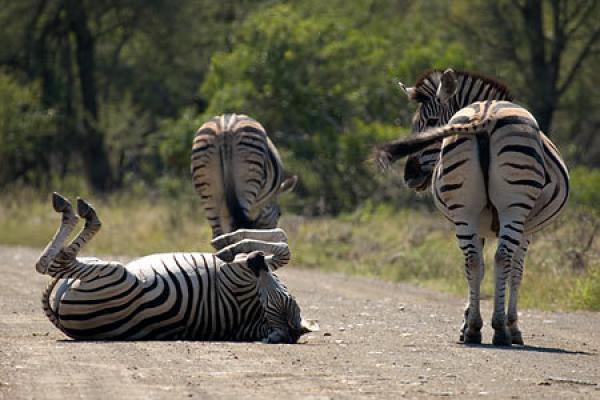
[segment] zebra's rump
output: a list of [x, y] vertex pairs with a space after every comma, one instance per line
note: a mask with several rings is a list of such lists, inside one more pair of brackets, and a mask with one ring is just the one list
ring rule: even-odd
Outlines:
[[[473, 218], [471, 210], [482, 210], [479, 218], [481, 235], [498, 234], [502, 227], [528, 234], [536, 232], [551, 223], [565, 206], [569, 192], [568, 171], [556, 147], [540, 130], [534, 117], [520, 105], [504, 101], [489, 101], [474, 103], [456, 113], [447, 126], [456, 126], [457, 135], [446, 137], [439, 152], [441, 156], [436, 168], [433, 190], [436, 205], [448, 219], [456, 223], [463, 223], [465, 218]], [[474, 121], [489, 121], [489, 131], [476, 132], [469, 136], [460, 134], [463, 124]], [[499, 213], [504, 216], [505, 222], [501, 223]], [[514, 223], [507, 223], [509, 217]]]
[[560, 213], [566, 205], [569, 195], [569, 177], [567, 168], [562, 160], [558, 151], [552, 142], [541, 132], [544, 155], [544, 167], [546, 180], [542, 191], [535, 204], [525, 225], [525, 231], [528, 233], [535, 233], [551, 223]]
[[208, 340], [259, 340], [259, 322], [243, 320], [242, 316], [254, 311], [256, 320], [260, 322], [260, 306], [255, 292], [257, 288], [251, 286], [247, 289], [251, 294], [245, 303], [238, 303], [229, 290], [223, 289], [218, 262], [213, 256], [199, 253], [174, 253], [150, 256], [137, 260], [123, 268], [107, 269], [106, 273], [91, 281], [63, 280], [57, 285], [54, 294], [53, 308], [62, 329], [68, 336], [78, 339], [142, 340], [149, 339], [167, 340], [173, 339]]
[[207, 217], [216, 235], [232, 231], [240, 227], [253, 228], [252, 223], [258, 216], [266, 200], [277, 191], [283, 177], [280, 158], [261, 124], [249, 117], [242, 115], [228, 114], [211, 119], [198, 130], [193, 143], [191, 167], [194, 187], [203, 201]]

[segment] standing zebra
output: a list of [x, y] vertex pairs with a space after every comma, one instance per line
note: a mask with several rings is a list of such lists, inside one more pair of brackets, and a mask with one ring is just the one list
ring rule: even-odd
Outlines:
[[[379, 146], [376, 151], [379, 164], [385, 168], [398, 159], [412, 154], [405, 167], [405, 180], [412, 189], [423, 190], [431, 183], [435, 205], [455, 226], [457, 239], [465, 258], [465, 271], [469, 286], [469, 299], [460, 338], [465, 343], [481, 343], [480, 284], [484, 274], [483, 253], [484, 236], [498, 236], [498, 244], [495, 256], [495, 291], [492, 324], [494, 331], [493, 344], [500, 345], [523, 344], [522, 335], [518, 327], [517, 303], [525, 256], [532, 234], [551, 223], [567, 203], [569, 188], [568, 171], [555, 146], [540, 130], [534, 117], [524, 108], [509, 101], [510, 95], [504, 86], [490, 79], [464, 72], [432, 71], [423, 76], [414, 88], [403, 88], [410, 98], [419, 102], [413, 122], [413, 136]], [[510, 283], [510, 296], [507, 315], [505, 313], [505, 291], [507, 279]]]
[[67, 335], [76, 339], [111, 340], [173, 339], [250, 341], [261, 340], [270, 343], [295, 343], [301, 335], [317, 327], [301, 318], [300, 309], [292, 295], [271, 270], [287, 264], [290, 254], [285, 233], [280, 229], [259, 231], [241, 230], [217, 237], [212, 244], [220, 249], [215, 255], [200, 253], [169, 253], [146, 256], [124, 265], [120, 263], [103, 261], [93, 258], [75, 258], [80, 250], [99, 231], [101, 224], [93, 208], [80, 198], [77, 203], [77, 212], [85, 221], [85, 226], [71, 244], [62, 246], [79, 221], [67, 199], [55, 193], [52, 198], [55, 211], [62, 213], [62, 221], [57, 232], [40, 257], [36, 265], [37, 272], [56, 278], [47, 286], [42, 298], [44, 311], [52, 323]]
[[259, 122], [245, 115], [226, 114], [213, 118], [201, 126], [194, 139], [191, 166], [194, 186], [203, 201], [206, 215], [215, 237], [239, 229], [270, 229], [276, 227], [280, 216], [280, 210], [276, 202], [277, 196], [284, 192], [292, 190], [298, 180], [296, 176], [284, 179], [283, 166], [278, 152]]

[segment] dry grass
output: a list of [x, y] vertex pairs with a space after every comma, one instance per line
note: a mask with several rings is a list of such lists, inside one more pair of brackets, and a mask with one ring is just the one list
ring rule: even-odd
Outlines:
[[[281, 225], [289, 233], [293, 254], [293, 265], [374, 277], [395, 281], [406, 281], [464, 296], [467, 292], [462, 256], [457, 246], [452, 229], [436, 211], [395, 210], [381, 206], [364, 208], [351, 214], [338, 217], [309, 218], [284, 214]], [[560, 221], [534, 239], [527, 261], [521, 292], [521, 306], [545, 309], [600, 309], [600, 241], [597, 236], [598, 217], [586, 210], [568, 210]], [[104, 228], [85, 250], [85, 254], [114, 254], [135, 256], [164, 251], [211, 251], [209, 230], [196, 197], [192, 193], [169, 200], [153, 200], [144, 196], [118, 194], [102, 199], [88, 198], [95, 204]], [[41, 195], [31, 190], [20, 190], [0, 195], [0, 243], [43, 247], [56, 230], [59, 218], [50, 205], [49, 194]], [[489, 298], [493, 292], [493, 266], [488, 262], [482, 293]], [[486, 260], [492, 261], [494, 248], [492, 242], [486, 246]]]

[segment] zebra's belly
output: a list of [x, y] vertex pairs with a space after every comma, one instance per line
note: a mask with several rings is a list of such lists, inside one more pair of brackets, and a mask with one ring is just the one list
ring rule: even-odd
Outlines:
[[114, 340], [168, 339], [213, 340], [256, 340], [256, 329], [248, 329], [248, 322], [241, 317], [242, 313], [235, 301], [227, 302], [227, 312], [223, 312], [223, 303], [218, 284], [218, 270], [212, 260], [213, 256], [199, 253], [176, 253], [149, 256], [136, 260], [113, 274], [90, 281], [62, 280], [55, 290], [55, 310], [64, 332], [75, 339]]

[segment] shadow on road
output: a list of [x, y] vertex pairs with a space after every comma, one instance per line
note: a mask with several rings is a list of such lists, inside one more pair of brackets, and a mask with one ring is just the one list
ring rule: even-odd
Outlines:
[[598, 353], [594, 353], [582, 351], [573, 351], [565, 349], [559, 348], [539, 346], [523, 345], [525, 346], [515, 345], [507, 347], [496, 346], [492, 344], [484, 344], [474, 345], [470, 344], [466, 345], [462, 343], [457, 343], [469, 348], [477, 348], [498, 350], [505, 351], [517, 351], [530, 352], [549, 353], [560, 354], [577, 355], [594, 356]]

